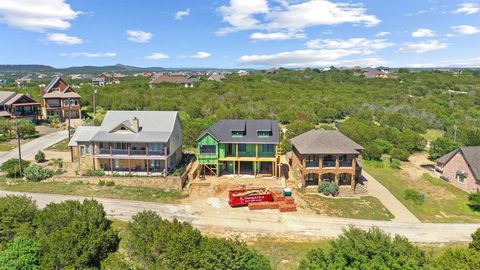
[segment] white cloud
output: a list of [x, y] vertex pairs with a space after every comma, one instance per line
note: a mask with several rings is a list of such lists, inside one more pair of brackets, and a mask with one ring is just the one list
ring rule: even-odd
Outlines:
[[442, 43], [437, 40], [430, 40], [426, 41], [417, 43], [406, 43], [396, 52], [403, 53], [422, 53], [444, 49], [448, 47], [448, 43]]
[[175, 15], [175, 19], [178, 20], [182, 20], [183, 18], [184, 17], [189, 16], [190, 12], [190, 9], [188, 8], [185, 10], [176, 12]]
[[222, 15], [224, 21], [228, 23], [230, 27], [223, 28], [218, 31], [217, 30], [217, 34], [225, 34], [236, 31], [241, 30], [253, 29], [259, 27], [260, 21], [253, 16], [256, 14], [264, 14], [269, 11], [268, 4], [268, 0], [230, 0], [230, 4], [227, 6], [221, 6], [218, 10]]
[[152, 33], [139, 30], [126, 30], [127, 38], [130, 41], [138, 43], [148, 43], [151, 39], [153, 36], [153, 34]]
[[420, 38], [423, 37], [431, 37], [435, 36], [435, 34], [433, 30], [424, 28], [420, 28], [411, 34], [412, 37]]
[[294, 32], [271, 32], [267, 33], [255, 32], [250, 35], [250, 39], [255, 40], [279, 40], [298, 39], [305, 38], [305, 34], [304, 33]]
[[83, 43], [83, 41], [81, 38], [73, 36], [71, 36], [61, 33], [50, 33], [49, 35], [48, 33], [46, 39], [49, 41], [59, 44], [71, 45], [75, 45]]
[[388, 32], [384, 31], [385, 32], [380, 32], [375, 35], [378, 37], [384, 37], [389, 35], [392, 33]]
[[375, 39], [371, 40], [364, 38], [352, 38], [350, 39], [323, 39], [325, 40], [317, 39], [311, 40], [306, 43], [306, 47], [313, 49], [361, 49], [371, 51], [381, 49], [387, 48], [396, 45], [389, 42], [384, 39]]
[[99, 57], [113, 57], [117, 56], [117, 53], [111, 52], [74, 52], [72, 53], [61, 53], [60, 56], [77, 57], [98, 58]]
[[480, 33], [480, 29], [473, 26], [467, 25], [459, 25], [457, 26], [453, 26], [452, 29], [457, 33], [463, 35], [470, 35]]
[[67, 29], [71, 26], [70, 21], [76, 18], [82, 12], [75, 11], [63, 0], [0, 0], [0, 22], [4, 22], [10, 26], [22, 29], [34, 31], [43, 31], [47, 29]]
[[318, 50], [308, 49], [306, 50], [302, 50], [288, 51], [275, 54], [263, 55], [245, 55], [240, 57], [237, 62], [241, 65], [266, 66], [304, 67], [326, 66], [333, 65], [340, 65], [344, 62], [352, 61], [354, 60], [339, 60], [342, 58], [355, 55], [365, 55], [370, 54], [370, 51], [350, 49]]
[[154, 53], [152, 54], [145, 57], [145, 58], [149, 60], [158, 60], [167, 59], [170, 57], [166, 54], [162, 53]]
[[458, 14], [461, 13], [469, 15], [474, 14], [480, 12], [480, 5], [477, 3], [463, 3], [458, 5], [460, 6], [455, 10], [452, 13]]
[[322, 25], [336, 25], [345, 23], [360, 24], [367, 26], [377, 25], [380, 21], [376, 16], [366, 14], [366, 10], [362, 5], [353, 3], [336, 3], [326, 0], [310, 0], [299, 2], [276, 1], [277, 5], [269, 9], [267, 0], [230, 0], [229, 5], [220, 7], [219, 10], [223, 17], [223, 20], [229, 24], [228, 27], [220, 29], [217, 34], [226, 34], [230, 32], [252, 29], [282, 30], [293, 31], [300, 31], [307, 27]]
[[192, 58], [196, 58], [201, 59], [210, 57], [211, 55], [210, 53], [202, 51], [198, 52], [196, 52], [198, 53], [190, 57]]

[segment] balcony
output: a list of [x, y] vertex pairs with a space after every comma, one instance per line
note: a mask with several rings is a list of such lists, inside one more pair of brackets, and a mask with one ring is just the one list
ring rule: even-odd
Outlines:
[[306, 168], [319, 168], [319, 161], [307, 161], [306, 164]]
[[275, 157], [275, 153], [273, 152], [259, 152], [258, 155], [258, 157]]
[[336, 162], [334, 161], [323, 161], [322, 166], [324, 168], [335, 168], [336, 166]]
[[[152, 150], [148, 151], [148, 155], [146, 150], [130, 150], [130, 156], [161, 156], [165, 156], [165, 151], [163, 150]], [[127, 149], [99, 149], [97, 155], [106, 155], [110, 156], [111, 155], [115, 155], [128, 156], [129, 154], [129, 150]]]
[[352, 160], [348, 160], [350, 161], [340, 161], [340, 167], [345, 168], [352, 168]]

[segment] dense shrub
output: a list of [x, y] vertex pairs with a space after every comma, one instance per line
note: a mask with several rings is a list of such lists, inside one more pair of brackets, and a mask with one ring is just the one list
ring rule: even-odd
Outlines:
[[319, 248], [310, 251], [305, 259], [301, 261], [299, 269], [303, 270], [332, 269], [382, 269], [401, 270], [408, 269], [412, 270], [417, 269], [425, 269], [427, 261], [424, 252], [419, 249], [405, 238], [397, 235], [393, 239], [387, 234], [377, 228], [373, 228], [368, 231], [364, 231], [356, 228], [350, 228], [336, 239], [329, 242], [329, 249]]
[[23, 237], [15, 238], [13, 242], [7, 244], [6, 249], [0, 253], [0, 270], [35, 270], [39, 269], [39, 265], [40, 253], [41, 249], [39, 243], [32, 239]]
[[35, 159], [37, 163], [41, 163], [46, 161], [45, 156], [45, 155], [42, 151], [38, 151], [36, 155], [35, 154]]
[[33, 164], [25, 169], [24, 173], [24, 177], [29, 181], [33, 181], [35, 182], [43, 180], [51, 177], [54, 175], [54, 171], [48, 169], [36, 164]]
[[424, 194], [414, 189], [405, 189], [404, 192], [404, 198], [413, 202], [418, 205], [422, 205], [424, 203], [425, 199], [425, 198]]
[[472, 239], [472, 241], [469, 245], [469, 248], [473, 249], [479, 252], [480, 252], [480, 228], [479, 228], [471, 235]]
[[33, 229], [33, 223], [34, 217], [37, 212], [37, 208], [35, 203], [32, 199], [25, 196], [7, 196], [0, 198], [0, 245], [12, 239], [18, 235], [29, 235]]
[[480, 211], [480, 192], [476, 192], [474, 193], [470, 193], [468, 197], [468, 203], [469, 207], [475, 211]]
[[20, 137], [23, 138], [27, 138], [31, 137], [37, 133], [35, 127], [35, 126], [32, 121], [26, 120], [19, 120], [19, 129]]
[[189, 224], [175, 220], [171, 221], [165, 220], [159, 217], [156, 213], [149, 211], [144, 211], [134, 216], [132, 222], [128, 224], [125, 239], [125, 246], [129, 256], [128, 261], [135, 261], [138, 266], [143, 269], [235, 269], [256, 270], [271, 269], [267, 259], [253, 250], [248, 248], [244, 243], [223, 239], [206, 237], [202, 236], [200, 232]]
[[363, 156], [365, 159], [372, 160], [380, 160], [382, 156], [383, 152], [383, 150], [381, 146], [374, 142], [373, 142], [365, 145], [365, 148], [363, 152]]
[[97, 169], [99, 170], [89, 170], [84, 174], [87, 176], [104, 176], [105, 174], [105, 172], [101, 169]]
[[[6, 161], [1, 165], [0, 166], [0, 170], [4, 172], [10, 177], [19, 176], [20, 172], [19, 164], [19, 160], [17, 159], [10, 159]], [[25, 160], [21, 160], [23, 170], [24, 169], [25, 170], [30, 164], [30, 162]]]
[[458, 148], [460, 145], [446, 137], [440, 137], [431, 142], [430, 147], [428, 151], [429, 155], [429, 158], [433, 160], [437, 159], [446, 154]]
[[335, 182], [323, 181], [322, 181], [319, 186], [318, 188], [318, 192], [323, 194], [327, 196], [330, 195], [335, 196], [337, 195], [339, 191], [339, 187], [338, 186]]
[[115, 186], [115, 182], [110, 180], [111, 181], [106, 181], [105, 186], [110, 187]]

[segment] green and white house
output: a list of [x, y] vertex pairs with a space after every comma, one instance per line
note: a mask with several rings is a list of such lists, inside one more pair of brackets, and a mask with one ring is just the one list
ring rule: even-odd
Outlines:
[[218, 176], [228, 174], [239, 175], [268, 176], [279, 177], [280, 155], [280, 135], [279, 124], [277, 120], [220, 120], [197, 138], [197, 158], [199, 162], [202, 175], [209, 175]]

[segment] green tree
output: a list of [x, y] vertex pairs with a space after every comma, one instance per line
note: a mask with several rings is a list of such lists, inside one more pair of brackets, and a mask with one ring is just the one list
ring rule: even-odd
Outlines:
[[[6, 173], [8, 177], [12, 177], [19, 176], [20, 172], [19, 163], [18, 159], [10, 159], [6, 161], [1, 165], [0, 166], [0, 170]], [[27, 168], [30, 164], [30, 162], [25, 160], [21, 160], [22, 166], [23, 169]]]
[[38, 213], [35, 220], [35, 224], [37, 228], [36, 233], [42, 247], [41, 268], [46, 269], [58, 269], [62, 268], [75, 269], [97, 268], [100, 267], [101, 261], [106, 258], [109, 254], [117, 249], [119, 239], [116, 233], [111, 226], [111, 221], [107, 219], [102, 205], [94, 200], [84, 200], [83, 203], [78, 201], [68, 201], [60, 203], [52, 203], [47, 205], [45, 209]]
[[480, 252], [480, 229], [479, 227], [472, 235], [472, 241], [469, 245], [469, 248], [473, 249], [479, 252]]
[[8, 196], [0, 198], [0, 245], [9, 241], [18, 235], [23, 235], [28, 236], [33, 232], [34, 224], [34, 219], [37, 212], [37, 207], [35, 203], [31, 198], [24, 196], [14, 196], [8, 195]]
[[419, 249], [405, 238], [397, 235], [392, 240], [389, 235], [376, 228], [365, 231], [351, 227], [335, 240], [330, 241], [328, 249], [318, 248], [310, 251], [305, 259], [301, 261], [300, 269], [382, 269], [400, 270], [409, 269], [424, 269], [427, 261], [424, 252]]
[[449, 270], [453, 269], [458, 270], [477, 270], [480, 264], [480, 252], [475, 250], [471, 248], [461, 247], [457, 247], [455, 248], [449, 248], [438, 257], [432, 264], [432, 268], [436, 270]]
[[40, 245], [35, 241], [29, 238], [19, 237], [14, 239], [11, 243], [7, 244], [7, 247], [4, 251], [0, 252], [0, 270], [35, 270], [39, 269]]
[[440, 137], [431, 142], [430, 147], [428, 151], [429, 155], [429, 159], [433, 160], [437, 159], [450, 152], [458, 148], [459, 148], [460, 145], [452, 140], [446, 137]]
[[315, 128], [315, 125], [308, 121], [304, 120], [296, 120], [289, 124], [287, 125], [286, 138], [290, 139], [295, 137], [306, 132]]
[[222, 239], [203, 237], [200, 232], [189, 224], [175, 220], [171, 222], [161, 218], [155, 213], [151, 211], [144, 211], [134, 216], [132, 221], [127, 227], [125, 242], [127, 251], [132, 260], [138, 264], [138, 268], [147, 269], [266, 269], [271, 269], [267, 259], [248, 248], [243, 244], [233, 241]]
[[31, 122], [33, 121], [25, 120], [19, 120], [18, 126], [19, 124], [19, 129], [20, 137], [23, 138], [28, 138], [36, 134], [37, 133], [35, 127], [35, 125]]
[[35, 159], [37, 163], [41, 163], [46, 161], [45, 156], [45, 155], [42, 151], [38, 151], [36, 155], [35, 154]]
[[364, 150], [363, 151], [363, 155], [365, 159], [372, 160], [380, 160], [381, 157], [383, 153], [383, 149], [382, 146], [377, 143], [373, 142], [366, 145]]

